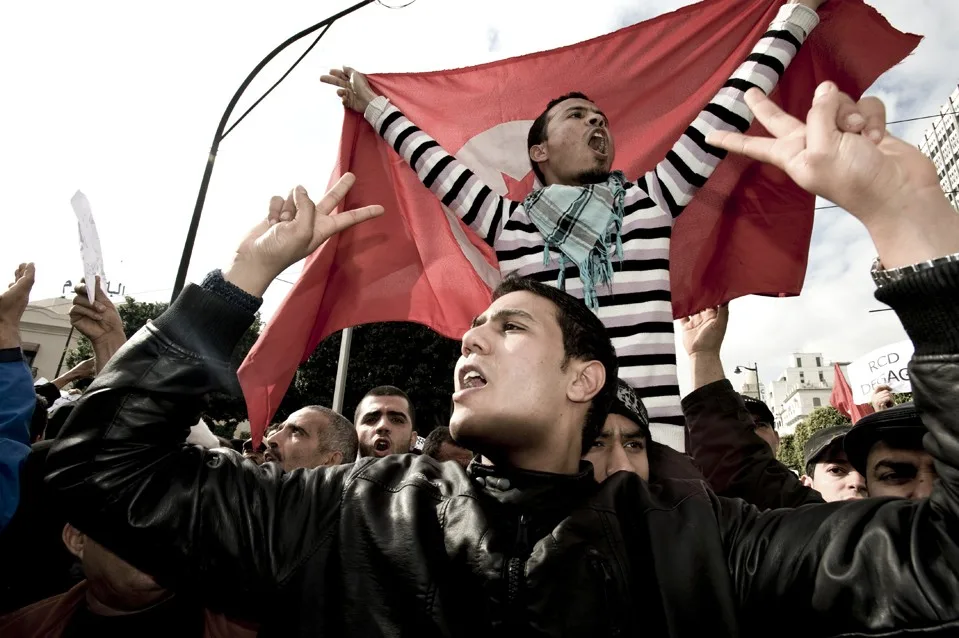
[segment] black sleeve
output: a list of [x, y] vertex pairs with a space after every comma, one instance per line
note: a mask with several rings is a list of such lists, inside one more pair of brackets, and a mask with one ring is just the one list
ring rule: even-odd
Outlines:
[[914, 399], [928, 432], [923, 440], [926, 450], [933, 456], [939, 480], [928, 500], [884, 499], [876, 498], [761, 512], [739, 500], [717, 499], [717, 507], [729, 563], [744, 616], [788, 618], [792, 635], [885, 635], [894, 630], [948, 629], [951, 636], [959, 632], [959, 391], [959, 262], [913, 274], [882, 289], [876, 296], [895, 309], [914, 344], [916, 353], [909, 367]]
[[112, 359], [78, 403], [47, 460], [47, 482], [60, 494], [76, 526], [135, 566], [180, 591], [197, 592], [210, 607], [229, 610], [272, 593], [298, 566], [297, 559], [329, 539], [338, 516], [341, 494], [351, 466], [284, 473], [273, 464], [258, 467], [230, 450], [209, 450], [185, 443], [190, 426], [197, 422], [204, 396], [212, 390], [237, 389], [236, 375], [229, 362], [233, 348], [252, 321], [254, 315], [212, 291], [190, 285], [164, 315], [138, 332]]
[[729, 381], [724, 379], [699, 388], [683, 399], [683, 411], [687, 422], [689, 450], [695, 462], [699, 466], [713, 490], [720, 496], [742, 499], [762, 509], [772, 509], [824, 502], [819, 493], [803, 485], [792, 471], [776, 459], [767, 443], [755, 434], [752, 421], [741, 398], [733, 389]]

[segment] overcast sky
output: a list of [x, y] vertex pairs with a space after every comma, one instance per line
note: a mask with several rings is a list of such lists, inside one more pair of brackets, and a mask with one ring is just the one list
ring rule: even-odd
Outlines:
[[[75, 220], [68, 201], [78, 187], [88, 194], [100, 232], [108, 277], [139, 300], [168, 300], [212, 136], [224, 107], [243, 78], [266, 53], [293, 33], [346, 6], [351, 2], [175, 0], [153, 5], [103, 0], [57, 2], [18, 2], [6, 7], [0, 30], [3, 100], [0, 122], [0, 190], [5, 240], [1, 270], [11, 272], [19, 261], [36, 261], [38, 276], [33, 298], [59, 296], [64, 281], [81, 277]], [[475, 64], [577, 42], [691, 3], [681, 0], [597, 0], [587, 3], [562, 0], [418, 0], [402, 10], [370, 5], [336, 24], [295, 72], [222, 145], [207, 199], [189, 275], [196, 282], [207, 271], [226, 263], [239, 237], [264, 214], [270, 197], [302, 182], [313, 194], [322, 192], [332, 168], [343, 113], [336, 97], [317, 78], [331, 66], [347, 64], [368, 72], [423, 71]], [[868, 313], [878, 308], [868, 270], [875, 253], [861, 225], [840, 210], [817, 211], [806, 287], [800, 299], [749, 298], [735, 302], [724, 357], [727, 367], [756, 361], [767, 384], [781, 373], [792, 351], [816, 351], [833, 360], [848, 360], [904, 336], [892, 312]], [[952, 0], [870, 0], [897, 28], [926, 36], [916, 53], [886, 75], [870, 91], [886, 100], [890, 120], [933, 115], [959, 81], [954, 61], [959, 59], [959, 2]], [[305, 43], [277, 59], [250, 88], [238, 113], [274, 81], [301, 51]], [[894, 133], [916, 144], [929, 120], [891, 127]], [[267, 294], [263, 314], [268, 317], [289, 287], [277, 281]], [[686, 385], [685, 357], [680, 357], [680, 382]], [[299, 264], [283, 276], [296, 278]], [[384, 0], [394, 6], [407, 0]]]

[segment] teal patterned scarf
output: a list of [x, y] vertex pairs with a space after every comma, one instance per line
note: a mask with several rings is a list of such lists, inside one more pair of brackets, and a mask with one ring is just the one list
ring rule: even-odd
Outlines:
[[565, 272], [567, 261], [572, 261], [578, 268], [583, 287], [583, 298], [588, 307], [595, 311], [599, 308], [596, 287], [604, 284], [611, 289], [613, 272], [612, 252], [622, 261], [623, 253], [621, 234], [624, 212], [625, 191], [628, 185], [622, 172], [614, 171], [606, 182], [583, 187], [562, 185], [552, 185], [533, 191], [522, 203], [528, 216], [544, 238], [544, 266], [550, 263], [550, 247], [560, 250], [560, 269], [557, 286], [565, 291]]

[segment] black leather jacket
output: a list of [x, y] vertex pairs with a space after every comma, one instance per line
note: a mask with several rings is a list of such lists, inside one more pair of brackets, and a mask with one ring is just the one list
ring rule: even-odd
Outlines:
[[803, 485], [798, 477], [774, 456], [768, 444], [754, 432], [753, 422], [740, 395], [736, 393], [728, 380], [724, 379], [701, 387], [684, 397], [682, 404], [687, 423], [687, 440], [690, 454], [713, 490], [720, 496], [740, 498], [762, 509], [792, 507], [825, 502], [817, 491]]
[[231, 451], [210, 451], [183, 443], [208, 390], [236, 380], [228, 364], [230, 350], [252, 318], [204, 288], [188, 287], [169, 312], [132, 338], [78, 404], [48, 462], [48, 481], [59, 491], [76, 522], [86, 532], [162, 582], [200, 597], [213, 608], [264, 622], [263, 635], [456, 636], [700, 636], [878, 634], [907, 627], [959, 631], [959, 331], [955, 308], [959, 271], [921, 273], [889, 297], [897, 309], [937, 297], [950, 321], [951, 336], [928, 335], [920, 328], [929, 313], [913, 313], [917, 357], [911, 367], [915, 398], [929, 419], [927, 446], [936, 458], [941, 482], [927, 501], [869, 499], [761, 512], [740, 500], [717, 497], [701, 480], [662, 480], [650, 486], [624, 472], [597, 486], [591, 482], [587, 464], [576, 476], [558, 476], [473, 465], [465, 472], [454, 464], [405, 455], [330, 468], [284, 473], [273, 464], [257, 467]]

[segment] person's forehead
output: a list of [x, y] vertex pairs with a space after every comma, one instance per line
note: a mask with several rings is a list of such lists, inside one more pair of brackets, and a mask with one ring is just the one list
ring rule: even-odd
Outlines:
[[403, 397], [390, 395], [392, 396], [368, 396], [361, 402], [360, 409], [360, 415], [372, 412], [400, 412], [408, 417], [409, 415], [409, 409], [406, 401]]
[[563, 113], [577, 109], [584, 109], [591, 112], [596, 112], [602, 114], [602, 112], [597, 105], [590, 101], [582, 98], [570, 98], [559, 103], [553, 106], [548, 115], [549, 118], [555, 117], [558, 114]]
[[836, 465], [845, 467], [852, 469], [851, 463], [849, 462], [844, 453], [839, 453], [832, 457], [825, 460], [820, 460], [816, 462], [816, 466], [821, 467]]
[[600, 435], [606, 438], [633, 438], [643, 436], [643, 432], [640, 426], [630, 419], [620, 414], [611, 413], [607, 417]]
[[545, 298], [527, 291], [515, 291], [502, 296], [493, 301], [484, 313], [480, 317], [487, 320], [494, 317], [499, 313], [518, 311], [528, 314], [535, 322], [544, 326], [554, 326], [558, 328], [557, 309], [553, 302]]
[[933, 459], [931, 455], [924, 450], [892, 447], [886, 441], [880, 440], [871, 447], [867, 456], [867, 466], [870, 470], [875, 468], [879, 464], [883, 462], [896, 463], [898, 464], [907, 463], [921, 468], [924, 464], [933, 465]]
[[311, 432], [316, 432], [325, 427], [328, 423], [328, 418], [322, 413], [316, 410], [305, 408], [292, 413], [284, 424], [291, 424]]
[[841, 436], [834, 440], [821, 451], [818, 456], [813, 462], [817, 465], [832, 464], [842, 464], [849, 465], [849, 460], [843, 448], [843, 440]]

